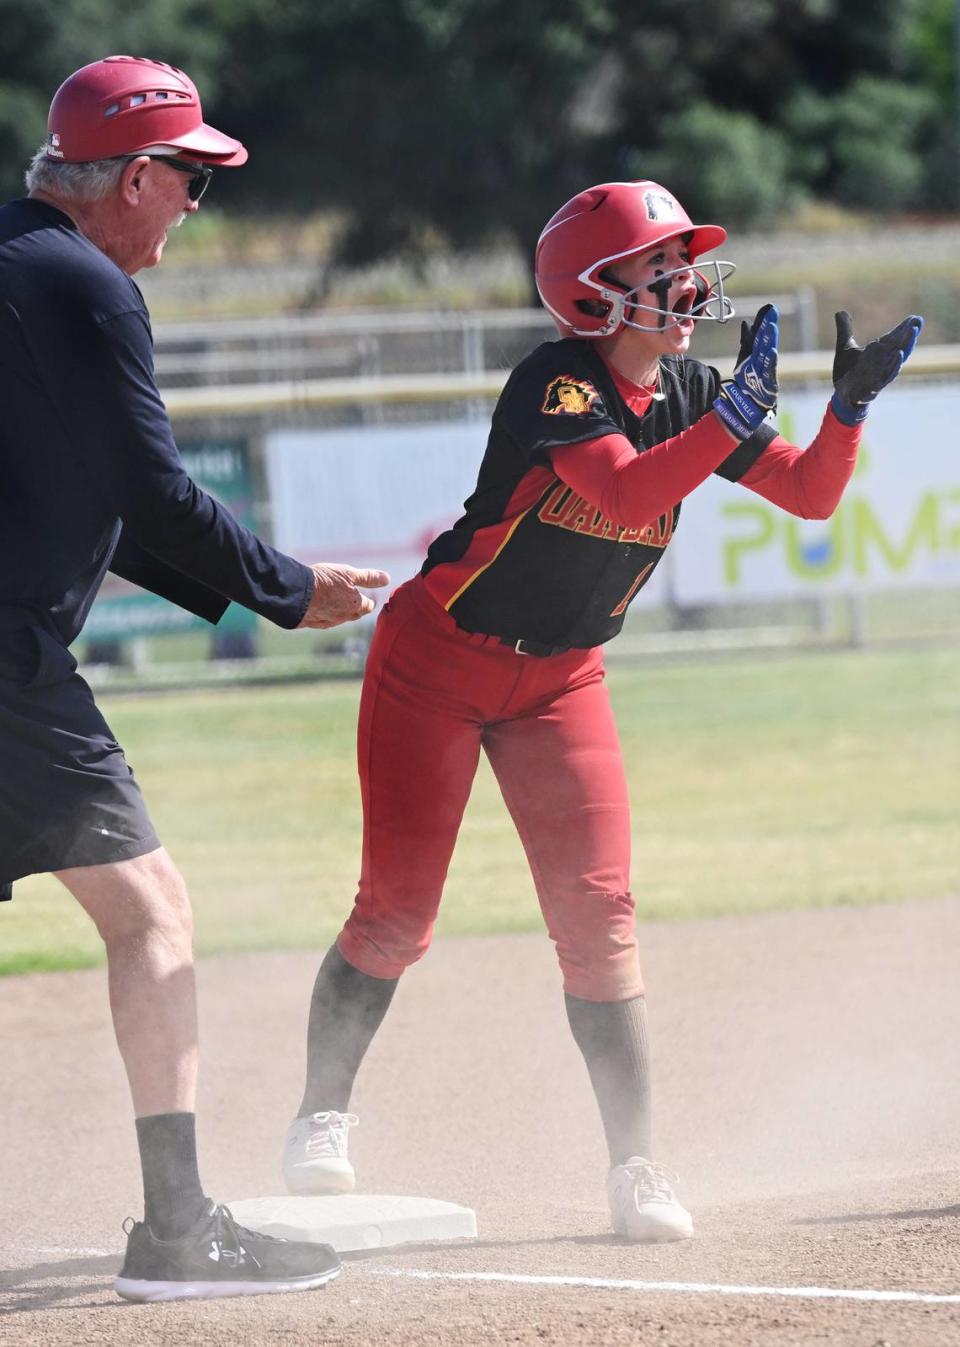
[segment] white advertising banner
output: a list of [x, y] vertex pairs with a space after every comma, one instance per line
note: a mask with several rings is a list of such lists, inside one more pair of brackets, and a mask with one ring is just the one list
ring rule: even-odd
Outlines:
[[[672, 553], [674, 595], [681, 604], [688, 604], [932, 586], [960, 586], [960, 388], [928, 387], [888, 389], [867, 418], [856, 472], [835, 514], [827, 521], [807, 521], [791, 516], [743, 487], [712, 477], [686, 500]], [[808, 393], [787, 393], [781, 398], [780, 430], [793, 443], [807, 445], [817, 433], [827, 401], [825, 390]]]
[[[801, 521], [740, 486], [712, 476], [685, 500], [680, 524], [668, 558], [671, 595], [683, 605], [926, 586], [960, 586], [960, 388], [924, 386], [888, 389], [867, 420], [858, 468], [835, 515], [828, 521]], [[395, 585], [418, 571], [430, 540], [460, 517], [463, 501], [473, 488], [489, 430], [486, 419], [406, 426], [372, 426], [327, 430], [278, 430], [267, 436], [267, 466], [275, 545], [308, 561], [327, 559], [388, 569]], [[783, 395], [779, 423], [782, 434], [804, 446], [815, 437], [827, 402], [826, 389]], [[637, 601], [653, 604], [662, 599], [667, 567], [662, 565]]]
[[487, 419], [408, 426], [374, 426], [328, 430], [280, 430], [270, 433], [266, 443], [267, 471], [275, 545], [306, 561], [333, 560], [388, 570], [395, 585], [418, 572], [430, 541], [459, 518], [465, 498], [472, 492], [490, 428]]

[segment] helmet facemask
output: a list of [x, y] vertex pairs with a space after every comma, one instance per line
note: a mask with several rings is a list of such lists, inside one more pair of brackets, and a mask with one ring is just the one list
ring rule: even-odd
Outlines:
[[[606, 336], [614, 334], [623, 326], [646, 332], [657, 331], [663, 332], [679, 325], [680, 320], [728, 322], [735, 312], [733, 305], [725, 291], [724, 282], [736, 269], [735, 264], [720, 259], [685, 265], [659, 274], [655, 288], [663, 287], [663, 298], [659, 305], [646, 302], [639, 297], [649, 298], [652, 287], [648, 284], [625, 291], [609, 273], [610, 264], [621, 260], [626, 254], [595, 263], [579, 275], [578, 280], [597, 292], [597, 299], [607, 311], [603, 328], [581, 333], [574, 329], [576, 335]], [[692, 272], [697, 289], [689, 309], [670, 309], [666, 307], [666, 298], [674, 276]], [[656, 329], [634, 321], [627, 315], [637, 311], [657, 315], [660, 321]]]

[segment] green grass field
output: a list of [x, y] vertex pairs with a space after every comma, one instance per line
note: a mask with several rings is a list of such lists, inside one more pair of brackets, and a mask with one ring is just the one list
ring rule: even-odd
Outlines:
[[[615, 668], [609, 677], [630, 777], [634, 816], [634, 888], [641, 920], [829, 904], [931, 898], [958, 891], [960, 832], [956, 823], [960, 753], [960, 651], [824, 652]], [[198, 952], [323, 945], [336, 932], [352, 901], [358, 865], [360, 820], [353, 751], [358, 682], [342, 682], [100, 699], [147, 795], [158, 830], [186, 876], [195, 900]], [[536, 929], [541, 921], [522, 852], [490, 773], [484, 764], [471, 800], [448, 886], [439, 930], [463, 933]], [[45, 875], [17, 883], [14, 903], [0, 908], [0, 973], [72, 967], [100, 961], [99, 942], [85, 916], [54, 880]]]

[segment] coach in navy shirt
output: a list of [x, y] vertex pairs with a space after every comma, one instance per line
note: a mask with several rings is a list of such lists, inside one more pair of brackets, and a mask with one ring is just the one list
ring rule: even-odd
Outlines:
[[[64, 82], [51, 104], [48, 139], [27, 170], [28, 197], [0, 208], [0, 706], [0, 898], [25, 874], [53, 871], [89, 913], [105, 941], [115, 1028], [133, 1096], [145, 1183], [145, 1221], [133, 1225], [117, 1291], [131, 1299], [159, 1299], [320, 1285], [337, 1271], [336, 1257], [323, 1247], [271, 1242], [234, 1226], [228, 1213], [206, 1199], [197, 1173], [194, 1109], [197, 1048], [189, 905], [183, 881], [154, 832], [136, 781], [67, 648], [78, 635], [108, 569], [214, 622], [233, 600], [286, 628], [327, 627], [358, 617], [374, 605], [357, 587], [384, 585], [386, 574], [334, 565], [309, 568], [260, 541], [190, 479], [180, 459], [154, 378], [149, 314], [132, 275], [159, 262], [169, 229], [195, 211], [215, 167], [239, 167], [248, 157], [243, 145], [204, 123], [196, 88], [183, 72], [158, 62], [118, 55], [86, 66]], [[210, 1247], [233, 1250], [232, 1257], [210, 1258]]]

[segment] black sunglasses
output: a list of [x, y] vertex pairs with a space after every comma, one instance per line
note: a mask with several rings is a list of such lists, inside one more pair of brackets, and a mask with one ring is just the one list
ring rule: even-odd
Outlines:
[[[148, 155], [146, 156], [179, 172], [189, 174], [191, 179], [187, 185], [189, 200], [196, 202], [200, 200], [207, 188], [213, 173], [213, 169], [207, 165], [188, 164], [166, 155]], [[133, 159], [142, 156], [132, 155], [127, 159]]]

